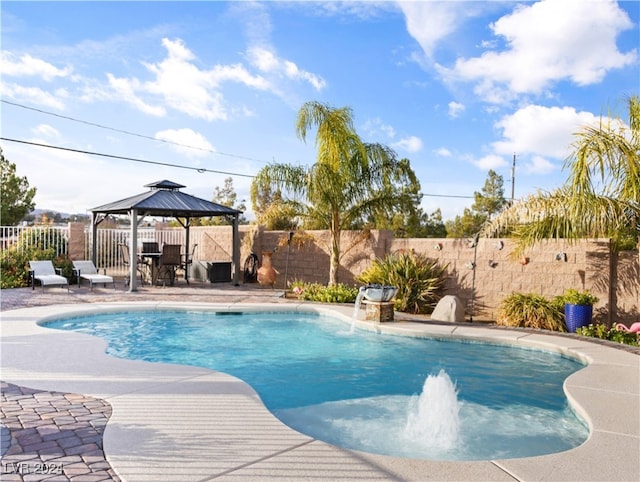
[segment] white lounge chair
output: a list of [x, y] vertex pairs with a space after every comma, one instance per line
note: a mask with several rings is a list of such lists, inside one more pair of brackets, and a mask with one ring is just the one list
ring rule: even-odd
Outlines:
[[43, 292], [46, 285], [50, 285], [67, 286], [67, 290], [69, 291], [69, 284], [67, 278], [61, 275], [61, 270], [55, 268], [50, 260], [44, 261], [30, 261], [31, 281], [32, 289], [35, 289], [35, 280], [40, 281]]
[[112, 283], [115, 290], [115, 283], [113, 277], [102, 274], [99, 273], [92, 260], [83, 260], [79, 261], [72, 261], [78, 281], [78, 286], [80, 286], [82, 278], [89, 281], [91, 290], [93, 289], [93, 284], [96, 283], [104, 283], [103, 284]]

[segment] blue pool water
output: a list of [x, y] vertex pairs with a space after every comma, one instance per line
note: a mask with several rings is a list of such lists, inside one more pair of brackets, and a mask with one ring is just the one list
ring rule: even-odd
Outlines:
[[[308, 313], [228, 313], [173, 311], [148, 311], [96, 315], [49, 322], [45, 326], [91, 334], [109, 340], [108, 354], [124, 358], [198, 366], [229, 373], [249, 383], [258, 393], [267, 407], [285, 423], [301, 432], [336, 445], [370, 452], [424, 459], [470, 460], [534, 456], [567, 450], [581, 444], [588, 436], [588, 429], [569, 407], [561, 387], [565, 378], [585, 365], [554, 353], [509, 346], [382, 335], [359, 330], [350, 334], [349, 325], [332, 317]], [[426, 439], [410, 430], [420, 416], [417, 411], [425, 397], [420, 397], [427, 378], [438, 386], [430, 395], [436, 422], [444, 420], [453, 405], [459, 429], [453, 446], [444, 443], [432, 434]], [[450, 379], [456, 387], [447, 389], [444, 379]]]

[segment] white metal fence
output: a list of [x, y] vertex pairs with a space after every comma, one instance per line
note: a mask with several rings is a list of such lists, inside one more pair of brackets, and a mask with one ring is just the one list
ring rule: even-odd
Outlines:
[[[69, 228], [54, 226], [0, 226], [0, 250], [16, 249], [22, 253], [31, 248], [42, 249], [52, 248], [56, 256], [69, 256]], [[106, 268], [111, 274], [124, 274], [126, 270], [118, 244], [130, 245], [130, 229], [98, 229], [96, 236], [97, 255], [96, 264], [99, 268]], [[164, 244], [185, 244], [185, 234], [184, 229], [171, 229], [157, 230], [153, 228], [138, 228], [138, 251], [141, 251], [143, 242], [157, 242], [160, 250]], [[86, 226], [84, 234], [84, 259], [91, 259], [93, 242], [91, 226]], [[200, 241], [201, 233], [192, 231], [190, 235], [190, 250], [195, 245], [203, 246]], [[197, 246], [192, 259], [198, 259], [199, 250]]]
[[68, 227], [44, 226], [0, 226], [0, 245], [2, 250], [9, 249], [13, 247], [21, 252], [31, 248], [48, 249], [52, 248], [56, 256], [68, 254], [68, 247], [69, 231]]

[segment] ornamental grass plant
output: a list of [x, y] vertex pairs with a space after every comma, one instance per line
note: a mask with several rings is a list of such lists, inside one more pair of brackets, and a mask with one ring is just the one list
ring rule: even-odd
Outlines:
[[502, 326], [518, 327], [551, 330], [563, 332], [566, 331], [564, 319], [564, 315], [562, 311], [563, 304], [561, 296], [550, 300], [541, 295], [533, 293], [513, 293], [503, 299], [498, 308], [496, 323]]
[[370, 267], [359, 276], [356, 280], [364, 284], [380, 284], [398, 287], [394, 305], [395, 311], [419, 314], [432, 312], [444, 289], [446, 266], [440, 266], [436, 260], [428, 258], [421, 254], [410, 251], [391, 254], [384, 258], [375, 260]]

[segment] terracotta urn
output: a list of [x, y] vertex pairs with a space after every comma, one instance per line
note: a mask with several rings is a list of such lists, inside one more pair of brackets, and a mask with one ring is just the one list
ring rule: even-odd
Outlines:
[[276, 278], [277, 273], [272, 264], [272, 258], [273, 252], [262, 252], [262, 263], [260, 267], [257, 272], [257, 280], [259, 284], [264, 286], [268, 285], [272, 287], [272, 289], [275, 284]]

